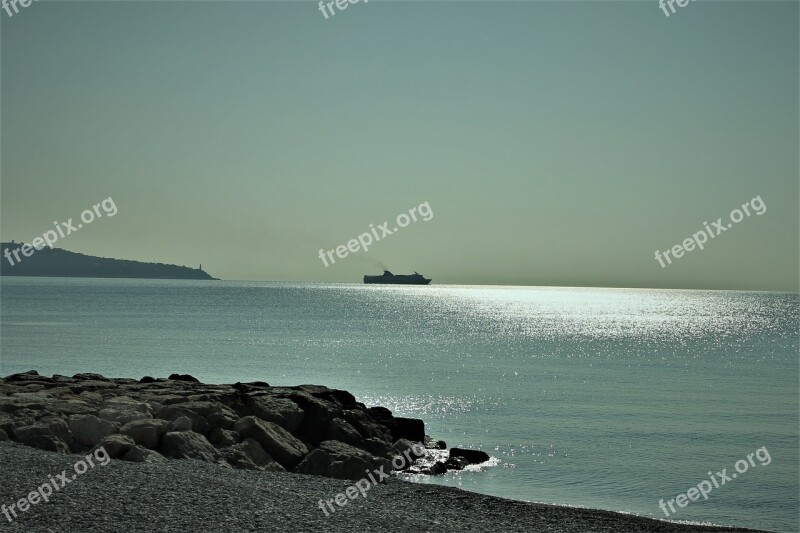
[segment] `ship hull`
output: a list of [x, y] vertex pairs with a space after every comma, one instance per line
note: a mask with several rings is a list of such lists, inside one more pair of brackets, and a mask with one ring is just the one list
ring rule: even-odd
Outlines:
[[364, 284], [394, 284], [417, 285], [429, 285], [432, 280], [423, 278], [419, 279], [409, 276], [410, 279], [404, 278], [404, 276], [395, 276], [390, 279], [384, 276], [364, 276]]

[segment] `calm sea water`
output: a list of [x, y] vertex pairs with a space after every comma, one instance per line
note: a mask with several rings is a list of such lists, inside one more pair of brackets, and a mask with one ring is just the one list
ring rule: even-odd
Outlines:
[[117, 377], [165, 376], [174, 372], [189, 373], [208, 383], [264, 380], [277, 385], [316, 383], [351, 391], [364, 403], [385, 405], [400, 415], [424, 418], [429, 434], [454, 446], [480, 447], [499, 459], [497, 466], [421, 480], [516, 499], [623, 511], [664, 518], [657, 503], [682, 493], [725, 467], [730, 476], [737, 461], [765, 446], [772, 462], [762, 466], [760, 461], [700, 501], [678, 509], [672, 519], [765, 528], [776, 531], [798, 531], [798, 342], [799, 302], [797, 294], [716, 291], [430, 286], [401, 287], [340, 284], [4, 278], [0, 282], [0, 375], [33, 369], [46, 374], [90, 371]]

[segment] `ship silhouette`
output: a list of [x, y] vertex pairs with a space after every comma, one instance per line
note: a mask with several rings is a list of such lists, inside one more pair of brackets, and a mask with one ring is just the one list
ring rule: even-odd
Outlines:
[[427, 285], [433, 280], [425, 278], [420, 274], [416, 272], [412, 275], [396, 275], [387, 270], [384, 270], [383, 275], [377, 276], [364, 275], [364, 284], [402, 284]]

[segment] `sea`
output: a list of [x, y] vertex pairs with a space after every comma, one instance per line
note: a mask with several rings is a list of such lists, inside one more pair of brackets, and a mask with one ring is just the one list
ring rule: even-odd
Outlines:
[[274, 385], [320, 384], [349, 391], [367, 405], [385, 405], [397, 415], [424, 419], [427, 433], [454, 446], [483, 449], [494, 458], [487, 465], [438, 477], [416, 476], [416, 482], [451, 486], [512, 499], [609, 510], [667, 519], [659, 505], [714, 477], [717, 485], [710, 493], [669, 513], [670, 520], [740, 526], [784, 532], [800, 532], [799, 377], [800, 298], [797, 293], [548, 287], [465, 286], [379, 286], [358, 284], [2, 277], [0, 281], [0, 375], [35, 369], [44, 375], [94, 372], [113, 377], [165, 377], [172, 373], [188, 373], [209, 384], [262, 380]]

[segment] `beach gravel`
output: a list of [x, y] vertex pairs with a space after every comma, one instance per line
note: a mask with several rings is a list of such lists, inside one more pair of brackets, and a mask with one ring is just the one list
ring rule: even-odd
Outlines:
[[[234, 469], [196, 460], [187, 459], [150, 463], [135, 463], [113, 460], [105, 466], [97, 465], [51, 496], [49, 502], [38, 502], [10, 523], [0, 514], [0, 530], [17, 531], [134, 532], [157, 531], [448, 531], [477, 531], [620, 532], [745, 531], [724, 528], [683, 525], [603, 511], [532, 504], [472, 493], [453, 488], [413, 483], [392, 479], [368, 490], [366, 498], [358, 496], [327, 517], [319, 508], [319, 499], [332, 499], [351, 485], [351, 481], [288, 473]], [[64, 470], [70, 477], [80, 456], [47, 452], [11, 442], [0, 442], [0, 504], [12, 504]]]

